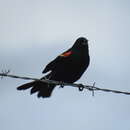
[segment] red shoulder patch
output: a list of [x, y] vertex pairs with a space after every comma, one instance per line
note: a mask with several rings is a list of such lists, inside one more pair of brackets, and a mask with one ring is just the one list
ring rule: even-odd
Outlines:
[[71, 55], [72, 53], [72, 51], [68, 51], [70, 52], [66, 52], [60, 55], [60, 56], [65, 57], [67, 57]]

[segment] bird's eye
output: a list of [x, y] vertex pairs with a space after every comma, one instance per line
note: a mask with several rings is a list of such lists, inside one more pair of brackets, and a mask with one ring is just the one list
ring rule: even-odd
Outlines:
[[82, 45], [86, 45], [87, 43], [87, 41], [85, 39], [82, 43]]

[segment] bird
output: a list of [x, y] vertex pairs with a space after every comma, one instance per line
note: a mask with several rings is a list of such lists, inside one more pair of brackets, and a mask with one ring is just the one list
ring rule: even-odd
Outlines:
[[[84, 37], [79, 37], [74, 43], [71, 48], [57, 56], [57, 57], [48, 64], [47, 64], [42, 72], [43, 74], [48, 73], [43, 77], [40, 79], [47, 79], [62, 82], [69, 83], [73, 83], [80, 79], [80, 78], [84, 72], [85, 72], [88, 67], [90, 62], [89, 49], [88, 43], [88, 39]], [[55, 84], [51, 84], [45, 83], [38, 81], [31, 81], [33, 82], [26, 83], [18, 87], [17, 86], [17, 90], [25, 90], [31, 88], [30, 93], [31, 94], [37, 93], [37, 97], [40, 98], [40, 97], [44, 98], [48, 98], [51, 97], [53, 91], [56, 86]]]

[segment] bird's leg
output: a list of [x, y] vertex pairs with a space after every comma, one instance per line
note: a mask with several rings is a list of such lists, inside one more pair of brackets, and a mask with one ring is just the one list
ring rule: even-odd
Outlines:
[[64, 83], [61, 81], [59, 81], [59, 82], [60, 87], [58, 88], [64, 88]]

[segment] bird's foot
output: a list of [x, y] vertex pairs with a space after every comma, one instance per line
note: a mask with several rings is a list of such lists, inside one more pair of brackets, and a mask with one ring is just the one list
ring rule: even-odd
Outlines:
[[60, 87], [58, 88], [64, 88], [64, 83], [61, 81], [59, 81], [60, 85], [59, 83]]
[[84, 87], [84, 85], [82, 84], [78, 84], [78, 87], [79, 91], [83, 91]]

